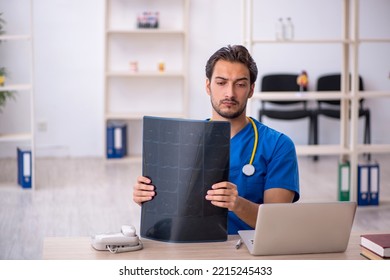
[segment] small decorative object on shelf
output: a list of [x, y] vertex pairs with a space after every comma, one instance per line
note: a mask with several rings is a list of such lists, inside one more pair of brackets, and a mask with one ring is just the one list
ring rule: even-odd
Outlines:
[[155, 12], [145, 11], [137, 16], [137, 27], [140, 28], [158, 28], [159, 26], [159, 12]]
[[164, 72], [165, 70], [165, 62], [163, 61], [159, 61], [158, 64], [158, 71], [160, 72]]
[[285, 24], [284, 29], [284, 39], [287, 40], [293, 40], [294, 38], [294, 26], [291, 18], [289, 17], [288, 17]]
[[1, 67], [0, 70], [0, 86], [4, 86], [5, 81], [6, 77], [6, 71], [5, 67]]
[[283, 19], [279, 17], [275, 24], [275, 39], [279, 41], [284, 40], [284, 36], [285, 30], [284, 31], [285, 25], [284, 27]]
[[129, 63], [130, 67], [130, 71], [133, 73], [139, 72], [138, 71], [138, 62], [136, 61], [130, 61]]
[[297, 78], [297, 84], [299, 85], [300, 91], [307, 91], [308, 85], [308, 76], [307, 72], [303, 70], [299, 76]]
[[291, 17], [287, 17], [287, 18], [284, 22], [283, 18], [278, 18], [278, 19], [275, 24], [275, 39], [278, 41], [293, 40], [294, 38], [294, 26]]

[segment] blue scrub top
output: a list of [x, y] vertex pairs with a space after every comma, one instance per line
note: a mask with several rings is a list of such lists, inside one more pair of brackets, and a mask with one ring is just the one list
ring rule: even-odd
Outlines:
[[[249, 200], [258, 204], [263, 204], [263, 194], [265, 190], [273, 188], [284, 188], [295, 192], [294, 202], [299, 199], [299, 179], [297, 158], [294, 144], [289, 137], [253, 119], [257, 127], [259, 138], [257, 149], [253, 164], [256, 170], [254, 175], [250, 176], [243, 175], [242, 168], [244, 165], [249, 163], [253, 148], [254, 142], [254, 132], [251, 122], [247, 125], [237, 134], [231, 139], [230, 150], [230, 168], [229, 181], [237, 185], [239, 195]], [[253, 229], [248, 225], [236, 216], [233, 212], [229, 211], [228, 216], [228, 234], [237, 234], [237, 230]]]

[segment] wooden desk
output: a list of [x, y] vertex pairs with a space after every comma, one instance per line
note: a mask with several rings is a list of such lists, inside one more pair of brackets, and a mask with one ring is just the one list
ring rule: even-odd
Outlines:
[[248, 251], [244, 243], [240, 249], [236, 249], [235, 245], [239, 237], [238, 235], [230, 236], [226, 242], [201, 243], [169, 243], [143, 239], [144, 249], [138, 251], [113, 254], [107, 251], [98, 251], [92, 248], [89, 237], [51, 237], [45, 238], [43, 248], [43, 259], [77, 260], [81, 260], [85, 259], [90, 260], [108, 259], [127, 260], [131, 259], [140, 260], [188, 260], [192, 259], [203, 260], [207, 259], [226, 260], [237, 260], [241, 259], [245, 260], [256, 259], [281, 260], [287, 260], [291, 259], [300, 260], [349, 260], [364, 259], [360, 254], [360, 234], [356, 233], [352, 233], [350, 238], [348, 247], [346, 251], [342, 253], [310, 254], [292, 255], [264, 256], [252, 256]]

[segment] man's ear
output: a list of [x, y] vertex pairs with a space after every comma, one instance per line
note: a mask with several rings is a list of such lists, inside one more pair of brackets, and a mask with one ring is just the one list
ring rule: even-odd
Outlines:
[[250, 92], [248, 96], [248, 99], [252, 97], [254, 93], [255, 84], [253, 83], [250, 87]]
[[210, 81], [207, 77], [206, 82], [206, 86], [205, 84], [207, 94], [210, 96], [211, 95], [210, 82]]

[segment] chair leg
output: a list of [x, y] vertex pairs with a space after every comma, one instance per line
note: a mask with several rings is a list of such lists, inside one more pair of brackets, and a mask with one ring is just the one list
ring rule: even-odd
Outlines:
[[[365, 122], [364, 139], [364, 144], [371, 144], [371, 130], [370, 123], [371, 125], [370, 118], [370, 111], [367, 111], [366, 114]], [[366, 153], [367, 159], [369, 162], [371, 159], [371, 155], [369, 152], [367, 155]]]
[[318, 116], [315, 112], [315, 116], [313, 117], [314, 121], [314, 144], [317, 145], [318, 145], [319, 141], [318, 138], [319, 138], [318, 136], [319, 132], [318, 127]]
[[[309, 144], [314, 145], [318, 145], [318, 120], [316, 112], [312, 112], [312, 115], [310, 119], [310, 123], [309, 140]], [[319, 155], [314, 155], [313, 157], [313, 161], [317, 161], [319, 157], [317, 156]]]

